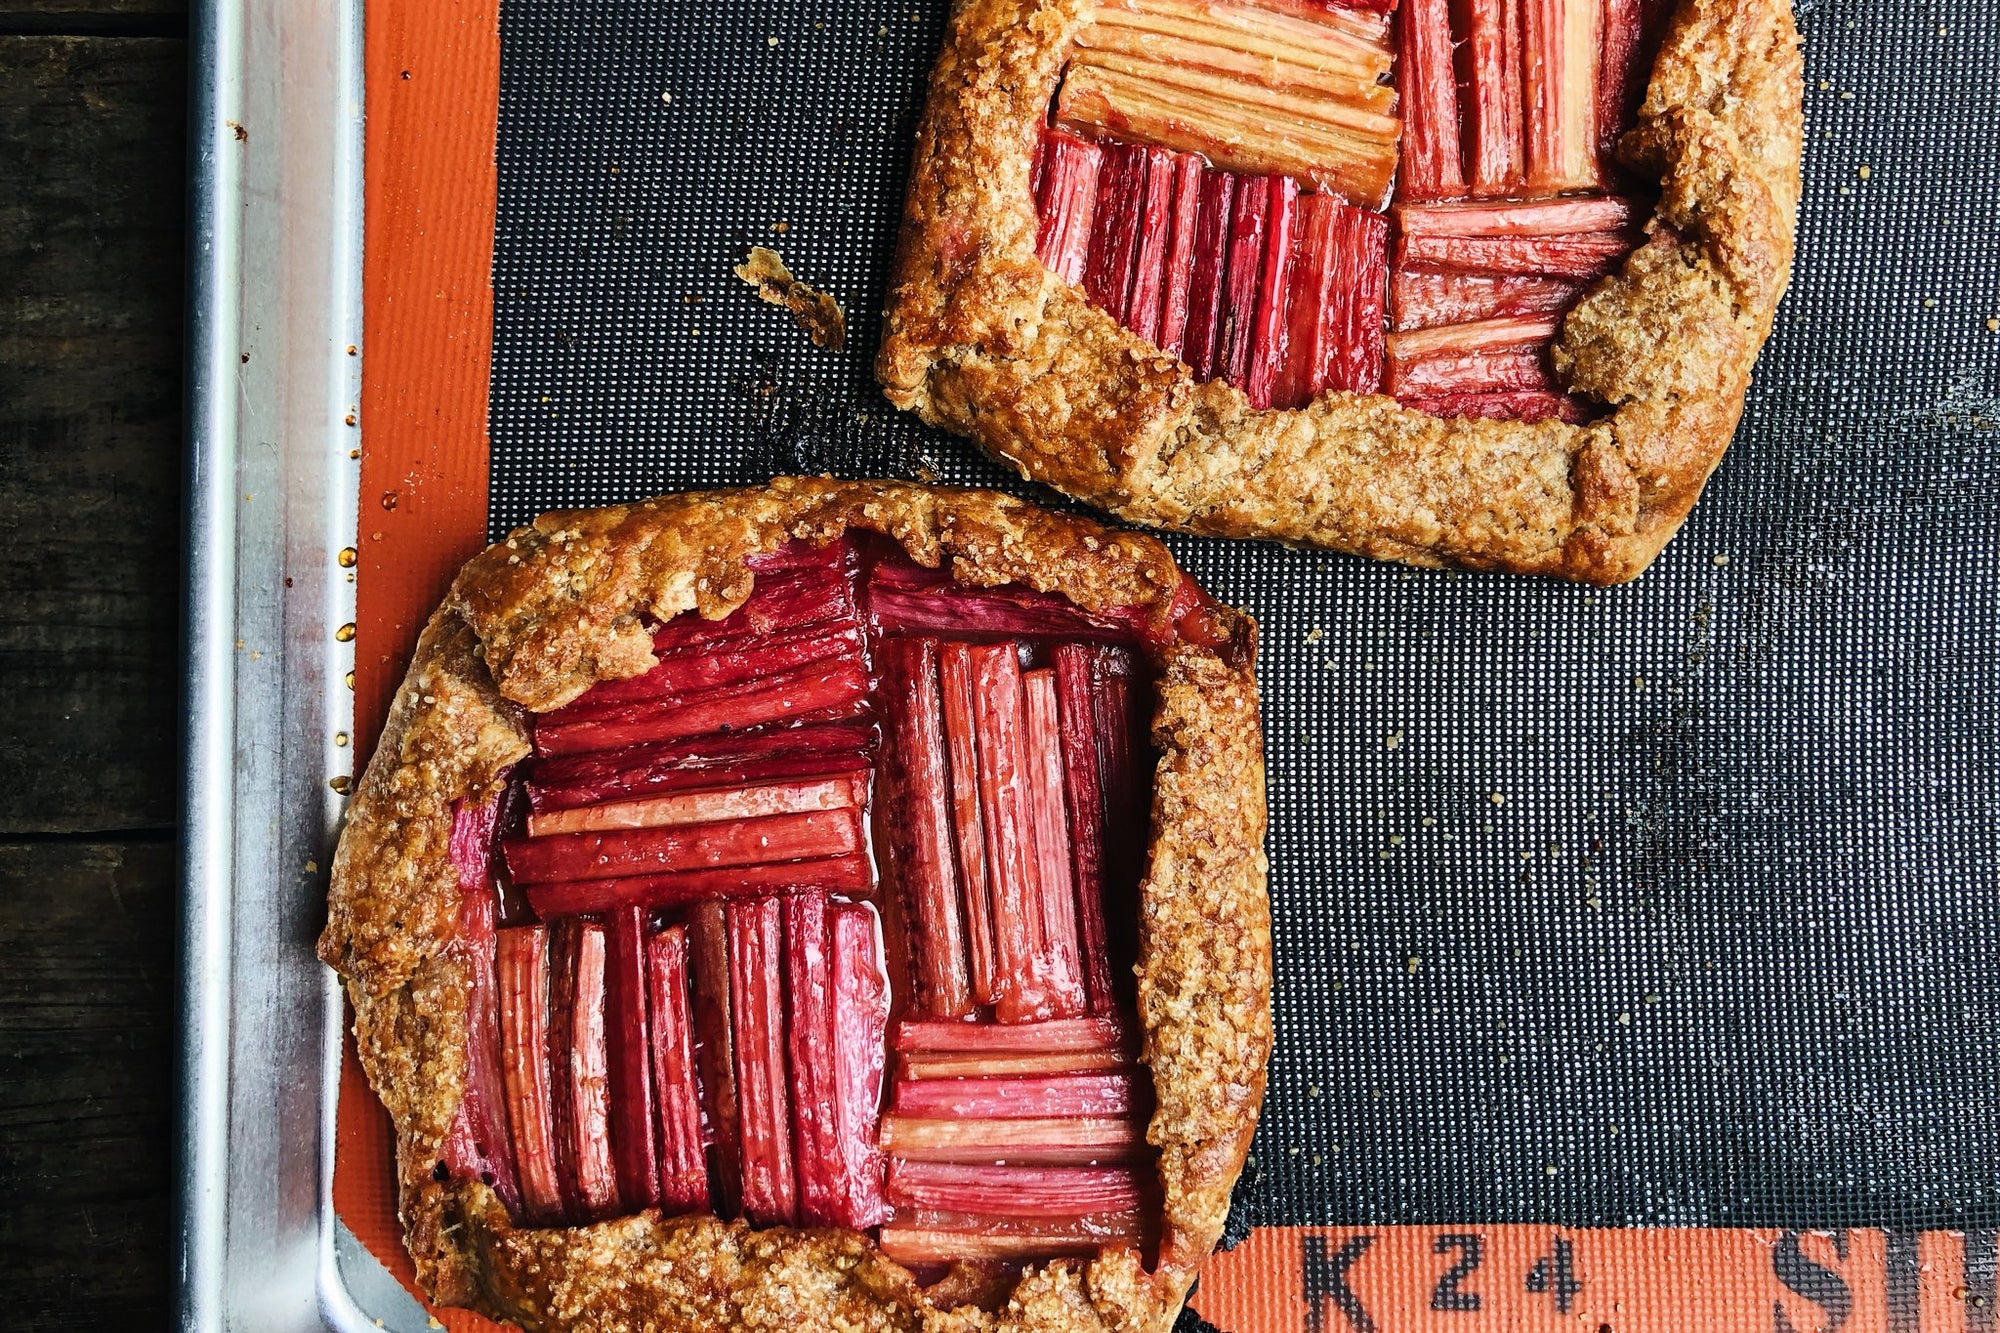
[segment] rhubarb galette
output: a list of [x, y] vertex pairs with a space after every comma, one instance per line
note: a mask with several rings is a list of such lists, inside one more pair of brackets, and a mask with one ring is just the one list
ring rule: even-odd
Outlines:
[[1026, 475], [1142, 524], [1323, 546], [1383, 558], [1619, 581], [1640, 573], [1683, 521], [1729, 441], [1792, 264], [1801, 142], [1801, 63], [1789, 0], [1132, 0], [1129, 0], [970, 0], [956, 9], [921, 126], [879, 372], [890, 400], [973, 440]]
[[632, 506], [548, 515], [469, 562], [425, 632], [340, 841], [321, 955], [346, 978], [362, 1064], [396, 1123], [402, 1219], [420, 1279], [435, 1298], [541, 1329], [1159, 1329], [1170, 1323], [1218, 1234], [1254, 1127], [1271, 1039], [1262, 767], [1250, 620], [1202, 595], [1157, 541], [980, 492], [789, 479], [765, 489], [672, 496]]

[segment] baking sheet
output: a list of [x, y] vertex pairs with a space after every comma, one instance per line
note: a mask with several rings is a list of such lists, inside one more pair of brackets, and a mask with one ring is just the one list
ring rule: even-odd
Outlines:
[[[1270, 770], [1279, 1042], [1246, 1201], [1259, 1224], [1560, 1223], [1573, 1226], [1982, 1227], [2000, 1226], [2000, 913], [1996, 913], [2000, 483], [1995, 391], [2000, 107], [1991, 96], [2000, 12], [1964, 0], [1921, 6], [1823, 2], [1806, 15], [1809, 141], [1799, 274], [1757, 376], [1740, 437], [1684, 533], [1637, 585], [1606, 591], [1515, 578], [1418, 571], [1254, 544], [1174, 538], [1175, 552], [1210, 589], [1260, 618]], [[915, 115], [944, 20], [941, 5], [632, 4], [627, 0], [510, 0], [503, 6], [490, 527], [495, 536], [539, 511], [804, 469], [978, 482], [1036, 495], [955, 441], [886, 410], [869, 377]], [[849, 350], [823, 352], [729, 273], [749, 243], [768, 244], [849, 309]]]

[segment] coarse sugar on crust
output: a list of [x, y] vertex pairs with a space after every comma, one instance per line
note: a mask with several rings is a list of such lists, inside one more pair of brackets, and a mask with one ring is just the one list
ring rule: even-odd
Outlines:
[[[1240, 613], [1207, 603], [1190, 612], [1183, 576], [1160, 542], [986, 492], [784, 478], [766, 488], [681, 494], [625, 506], [546, 515], [470, 560], [427, 627], [353, 802], [335, 860], [321, 956], [346, 979], [360, 1060], [396, 1125], [401, 1216], [420, 1281], [433, 1298], [540, 1329], [1156, 1330], [1170, 1324], [1217, 1237], [1255, 1125], [1272, 1038], [1262, 745], [1253, 668], [1255, 625]], [[852, 529], [878, 532], [967, 585], [1025, 584], [1091, 609], [1132, 605], [1150, 614], [1145, 652], [1159, 677], [1152, 733], [1159, 758], [1140, 911], [1139, 1013], [1156, 1102], [1147, 1137], [1159, 1149], [1165, 1225], [1154, 1269], [1125, 1247], [1032, 1268], [995, 1308], [940, 1304], [860, 1233], [782, 1228], [650, 1213], [572, 1228], [516, 1229], [491, 1186], [440, 1170], [443, 1144], [464, 1098], [469, 967], [457, 945], [458, 889], [448, 850], [455, 802], [485, 796], [530, 749], [528, 713], [569, 702], [598, 680], [632, 677], [654, 665], [646, 623], [690, 611], [717, 619], [745, 601], [754, 581], [746, 559], [798, 539], [825, 543]], [[958, 1271], [932, 1291], [973, 1291], [980, 1275]]]
[[1036, 214], [1029, 183], [1034, 146], [1072, 38], [1095, 6], [1091, 0], [969, 0], [956, 8], [920, 126], [878, 374], [891, 402], [972, 440], [1025, 475], [1132, 521], [1172, 529], [1317, 546], [1417, 564], [1539, 573], [1604, 584], [1642, 573], [1684, 520], [1735, 433], [1754, 364], [1790, 276], [1800, 187], [1802, 64], [1790, 0], [1681, 0], [1670, 19], [1636, 125], [1619, 143], [1621, 162], [1662, 191], [1644, 240], [1619, 271], [1599, 281], [1563, 321], [1552, 355], [1559, 380], [1607, 413], [1586, 425], [1434, 417], [1381, 396], [1326, 392], [1301, 411], [1261, 411], [1221, 380], [1196, 385], [1188, 368], [1096, 308], [1035, 258]]

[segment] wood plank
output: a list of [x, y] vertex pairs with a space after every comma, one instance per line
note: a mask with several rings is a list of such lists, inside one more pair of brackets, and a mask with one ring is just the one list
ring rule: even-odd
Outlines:
[[0, 1305], [8, 1328], [158, 1328], [167, 1326], [171, 1298], [176, 874], [172, 841], [152, 835], [136, 841], [0, 843], [0, 1065]]
[[0, 332], [0, 608], [0, 773], [0, 833], [165, 828], [173, 821], [178, 658], [181, 343], [185, 42], [159, 39], [0, 37]]

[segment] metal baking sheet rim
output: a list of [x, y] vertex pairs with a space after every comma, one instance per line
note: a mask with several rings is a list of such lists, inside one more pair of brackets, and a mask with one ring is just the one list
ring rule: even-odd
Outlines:
[[181, 1022], [176, 1323], [185, 1330], [434, 1328], [425, 1311], [335, 1217], [331, 1199], [333, 1123], [345, 1015], [338, 981], [312, 954], [342, 799], [327, 780], [350, 769], [353, 754], [332, 739], [350, 727], [352, 650], [335, 633], [354, 618], [354, 588], [334, 554], [356, 540], [359, 486], [352, 415], [359, 405], [361, 322], [363, 0], [219, 0], [197, 7], [192, 26], [186, 422]]

